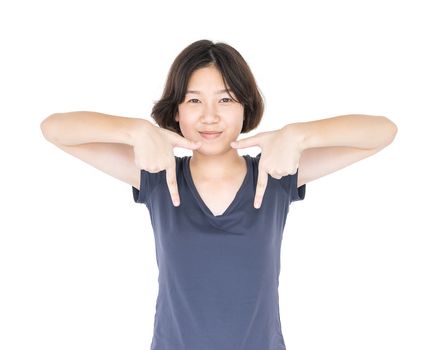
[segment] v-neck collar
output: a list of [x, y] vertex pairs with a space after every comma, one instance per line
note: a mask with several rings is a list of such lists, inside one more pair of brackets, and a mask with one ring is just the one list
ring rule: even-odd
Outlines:
[[191, 172], [190, 167], [190, 162], [191, 156], [187, 156], [185, 164], [184, 169], [185, 176], [189, 186], [202, 211], [207, 215], [211, 217], [216, 220], [225, 218], [232, 210], [238, 203], [241, 198], [242, 193], [244, 192], [247, 185], [249, 179], [252, 174], [252, 170], [250, 162], [250, 159], [248, 155], [241, 156], [246, 160], [247, 171], [242, 183], [235, 195], [234, 199], [232, 201], [222, 214], [218, 215], [214, 215], [205, 203], [201, 197], [194, 183]]

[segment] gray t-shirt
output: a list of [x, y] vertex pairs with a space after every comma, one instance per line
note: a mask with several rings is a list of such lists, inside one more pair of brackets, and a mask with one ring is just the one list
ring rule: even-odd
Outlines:
[[259, 210], [253, 207], [258, 171], [260, 153], [256, 156], [244, 155], [247, 165], [247, 174], [233, 201], [222, 215], [215, 216], [204, 203], [194, 185], [189, 166], [191, 156], [175, 157], [177, 182], [181, 203], [177, 208], [173, 205], [166, 181], [165, 170], [158, 173], [150, 173], [142, 169], [140, 191], [132, 186], [134, 202], [145, 203], [148, 209], [154, 233], [157, 263], [159, 271], [159, 291], [157, 299], [151, 350], [286, 350], [281, 329], [278, 292], [280, 265], [280, 251], [283, 232], [290, 203], [305, 198], [306, 184], [297, 188], [297, 173], [276, 179], [269, 175], [265, 193]]

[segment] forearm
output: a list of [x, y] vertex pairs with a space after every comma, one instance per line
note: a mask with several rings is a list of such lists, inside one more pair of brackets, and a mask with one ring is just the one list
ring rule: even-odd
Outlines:
[[397, 127], [392, 121], [385, 117], [381, 116], [359, 115], [352, 114], [317, 120], [306, 122], [295, 123], [286, 125], [282, 129], [287, 131], [291, 135], [299, 138], [302, 149], [321, 147], [337, 146], [354, 147], [366, 149], [370, 149], [385, 146], [393, 140], [397, 131]]
[[115, 116], [96, 112], [78, 111], [79, 112], [56, 113], [49, 116], [41, 123], [41, 129], [46, 139], [52, 142], [67, 145], [73, 145], [94, 142], [123, 143], [132, 145], [134, 134], [138, 129], [153, 124], [144, 119]]

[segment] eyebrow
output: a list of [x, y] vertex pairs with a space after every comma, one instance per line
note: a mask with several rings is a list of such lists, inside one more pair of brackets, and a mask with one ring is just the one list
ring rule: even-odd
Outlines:
[[[220, 94], [226, 92], [232, 92], [234, 91], [230, 89], [226, 90], [228, 89], [221, 89], [223, 90], [219, 90], [214, 93], [216, 94]], [[187, 89], [186, 94], [190, 93], [195, 94], [200, 94], [201, 92], [197, 90], [188, 90]]]

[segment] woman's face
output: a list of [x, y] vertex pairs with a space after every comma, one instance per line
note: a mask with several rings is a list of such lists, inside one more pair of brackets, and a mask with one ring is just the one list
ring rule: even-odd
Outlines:
[[[230, 95], [225, 90], [222, 75], [216, 67], [212, 66], [198, 69], [194, 71], [189, 80], [184, 101], [178, 107], [178, 113], [174, 119], [179, 122], [179, 126], [184, 137], [193, 141], [202, 141], [202, 146], [196, 151], [215, 154], [223, 152], [231, 149], [230, 142], [236, 140], [239, 135], [243, 125], [244, 108], [241, 104], [231, 99]], [[213, 131], [222, 132], [216, 137], [212, 137], [201, 134], [205, 131]], [[230, 91], [233, 97], [237, 99], [234, 92]]]

